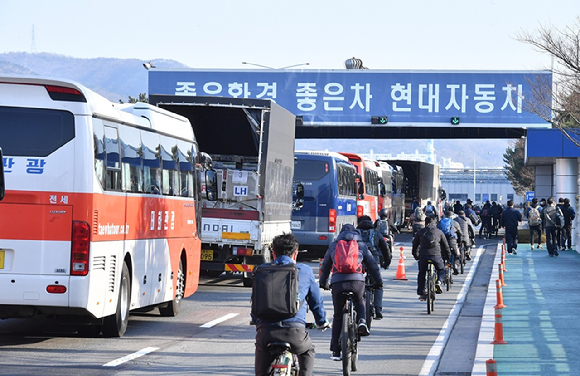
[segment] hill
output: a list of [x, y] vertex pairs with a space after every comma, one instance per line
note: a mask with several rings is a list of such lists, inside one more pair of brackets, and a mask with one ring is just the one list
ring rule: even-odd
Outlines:
[[[141, 93], [147, 93], [148, 87], [147, 70], [142, 66], [145, 61], [137, 59], [125, 59], [105, 58], [83, 59], [48, 53], [38, 53], [13, 52], [0, 54], [0, 73], [38, 75], [69, 79], [76, 81], [114, 102], [121, 100], [128, 102], [128, 96], [137, 97]], [[443, 158], [462, 163], [472, 168], [475, 155], [477, 168], [496, 167], [503, 167], [503, 154], [508, 145], [508, 140], [461, 140], [435, 140], [434, 145], [438, 163], [443, 163]], [[401, 152], [410, 153], [426, 153], [427, 140], [350, 140], [334, 139], [318, 140], [296, 140], [296, 149], [343, 151], [368, 154], [372, 151], [376, 154], [389, 153], [395, 155]], [[185, 64], [169, 59], [152, 59], [156, 65], [169, 69], [178, 68], [188, 68]]]

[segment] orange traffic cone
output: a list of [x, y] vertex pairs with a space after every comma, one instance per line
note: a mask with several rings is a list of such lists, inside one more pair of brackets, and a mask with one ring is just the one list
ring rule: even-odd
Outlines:
[[396, 276], [393, 280], [408, 280], [406, 276], [403, 252], [403, 247], [400, 247], [400, 255], [398, 267], [396, 272]]
[[503, 332], [502, 313], [501, 309], [496, 308], [495, 311], [495, 318], [494, 337], [494, 341], [490, 343], [493, 344], [507, 344], [507, 343], [503, 338]]

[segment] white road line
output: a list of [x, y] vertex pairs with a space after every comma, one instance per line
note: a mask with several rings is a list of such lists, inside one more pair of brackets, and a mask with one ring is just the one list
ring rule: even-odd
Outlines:
[[160, 348], [152, 347], [148, 347], [133, 353], [121, 358], [119, 358], [103, 365], [103, 367], [114, 367], [131, 360], [135, 359], [152, 352], [157, 350]]
[[237, 313], [229, 313], [229, 314], [209, 322], [200, 326], [200, 327], [205, 328], [210, 328], [220, 323], [236, 316], [240, 314]]

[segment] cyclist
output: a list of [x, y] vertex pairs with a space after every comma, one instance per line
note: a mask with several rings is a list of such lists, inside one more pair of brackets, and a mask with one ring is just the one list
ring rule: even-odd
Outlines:
[[[383, 236], [375, 229], [371, 217], [364, 215], [357, 219], [358, 224], [357, 229], [361, 234], [363, 240], [367, 245], [367, 247], [371, 252], [377, 264], [384, 268], [386, 270], [390, 265], [392, 257], [391, 251]], [[378, 320], [383, 319], [382, 310], [383, 290], [382, 287], [374, 290], [374, 303], [375, 307], [374, 318]]]
[[417, 207], [411, 215], [410, 219], [412, 223], [412, 231], [414, 236], [417, 232], [417, 231], [425, 227], [425, 223], [424, 221], [426, 216], [423, 210], [419, 207]]
[[419, 263], [419, 268], [417, 284], [417, 292], [420, 301], [426, 300], [425, 281], [425, 277], [428, 265], [430, 259], [434, 264], [437, 272], [436, 293], [440, 295], [443, 291], [441, 287], [442, 282], [445, 278], [445, 270], [444, 259], [450, 259], [450, 249], [446, 238], [442, 231], [437, 228], [435, 219], [431, 217], [426, 217], [425, 222], [426, 225], [424, 229], [419, 230], [413, 240], [412, 254]]
[[[286, 342], [292, 345], [291, 351], [299, 356], [300, 376], [310, 376], [313, 372], [315, 353], [314, 346], [305, 327], [307, 307], [305, 303], [294, 317], [279, 321], [270, 322], [252, 317], [252, 321], [256, 323], [255, 354], [255, 376], [269, 376], [269, 368], [275, 357], [268, 352], [267, 345], [273, 342]], [[330, 327], [326, 318], [323, 299], [311, 268], [304, 264], [296, 264], [299, 271], [299, 296], [304, 297], [314, 315], [316, 326], [322, 329]], [[291, 263], [296, 263], [299, 243], [293, 234], [283, 234], [275, 237], [272, 242], [272, 252], [276, 263], [286, 264]]]
[[[344, 224], [335, 241], [331, 243], [325, 255], [321, 268], [319, 283], [322, 288], [329, 289], [328, 279], [332, 268], [333, 273], [330, 282], [332, 289], [334, 312], [332, 328], [332, 334], [330, 346], [332, 360], [341, 360], [341, 354], [339, 346], [339, 339], [342, 326], [342, 311], [347, 299], [342, 293], [349, 291], [354, 293], [353, 304], [358, 317], [358, 331], [361, 336], [368, 336], [370, 333], [365, 321], [366, 311], [364, 296], [365, 284], [365, 279], [361, 263], [374, 280], [374, 281], [381, 281], [372, 286], [377, 289], [382, 287], [382, 278], [376, 262], [373, 256], [362, 239], [361, 235], [352, 224]], [[352, 241], [354, 240], [358, 246], [358, 264], [357, 271], [353, 273], [338, 273], [338, 261], [336, 255], [337, 244], [341, 241]]]
[[497, 235], [499, 227], [500, 218], [503, 211], [502, 207], [494, 201], [493, 200], [490, 210], [492, 218], [492, 232], [496, 235]]
[[466, 253], [465, 255], [466, 261], [471, 259], [469, 250], [474, 243], [475, 231], [472, 223], [470, 219], [466, 217], [465, 213], [462, 209], [454, 219], [454, 221], [458, 222], [460, 226], [461, 231], [461, 235], [460, 244], [465, 244]]
[[487, 232], [489, 237], [491, 237], [492, 232], [491, 223], [491, 205], [489, 201], [486, 201], [482, 208], [481, 215], [482, 225], [479, 231], [479, 239], [483, 238], [482, 237], [482, 232], [484, 228], [487, 228]]
[[451, 211], [446, 211], [444, 216], [441, 220], [437, 226], [445, 235], [449, 245], [451, 251], [449, 261], [453, 267], [453, 271], [454, 275], [459, 275], [458, 266], [458, 261], [460, 257], [459, 249], [458, 244], [458, 240], [461, 236], [461, 229], [458, 222], [454, 221], [452, 217], [454, 213]]
[[427, 217], [432, 217], [438, 220], [438, 215], [437, 215], [435, 207], [432, 205], [431, 201], [427, 201], [427, 205], [423, 208], [423, 211]]

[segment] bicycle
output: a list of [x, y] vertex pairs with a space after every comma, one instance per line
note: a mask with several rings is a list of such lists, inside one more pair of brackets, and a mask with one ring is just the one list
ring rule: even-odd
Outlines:
[[371, 328], [372, 321], [374, 317], [375, 308], [374, 303], [374, 294], [375, 290], [373, 287], [373, 283], [372, 279], [368, 273], [365, 278], [365, 294], [366, 316], [366, 321], [369, 331]]
[[[298, 376], [300, 371], [298, 356], [291, 352], [291, 347], [290, 343], [282, 342], [272, 342], [267, 345], [267, 348], [271, 355], [275, 356], [270, 369], [269, 376]], [[306, 323], [306, 329], [318, 329], [315, 323]], [[324, 331], [331, 326], [330, 325], [320, 328], [323, 332]]]
[[450, 261], [446, 261], [445, 264], [445, 280], [444, 282], [446, 286], [446, 291], [450, 291], [451, 285], [453, 283], [452, 274], [452, 266]]
[[360, 337], [357, 326], [356, 313], [353, 302], [354, 292], [342, 292], [346, 299], [345, 305], [343, 309], [343, 316], [342, 325], [339, 343], [340, 343], [342, 355], [342, 360], [343, 376], [350, 376], [350, 371], [357, 372], [358, 352], [358, 342], [360, 341]]
[[466, 262], [466, 256], [465, 256], [467, 249], [466, 243], [463, 241], [461, 241], [459, 247], [460, 255], [459, 259], [460, 269], [460, 273], [463, 274], [464, 274], [464, 269]]
[[430, 260], [428, 260], [427, 263], [426, 286], [427, 288], [426, 300], [427, 304], [427, 313], [429, 314], [434, 311], [434, 304], [436, 293], [436, 286], [435, 288], [436, 280], [436, 276], [435, 267], [434, 263]]

